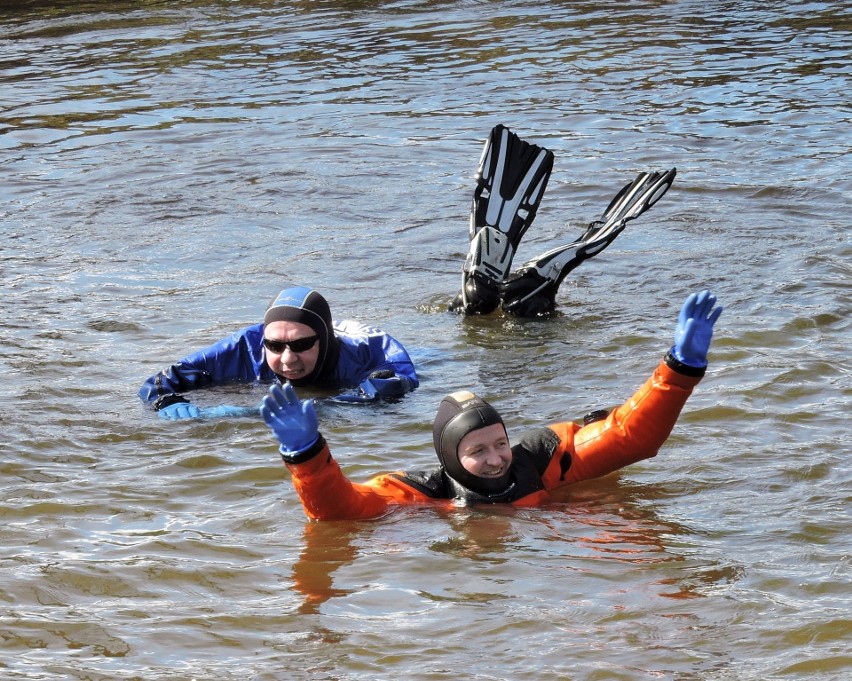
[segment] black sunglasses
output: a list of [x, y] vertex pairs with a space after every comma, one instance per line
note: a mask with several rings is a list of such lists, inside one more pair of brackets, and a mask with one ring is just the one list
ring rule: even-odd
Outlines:
[[263, 342], [264, 347], [271, 352], [277, 354], [282, 354], [284, 350], [289, 348], [292, 353], [302, 353], [308, 351], [316, 344], [319, 336], [315, 336], [306, 337], [288, 341], [280, 340], [275, 340], [264, 337]]

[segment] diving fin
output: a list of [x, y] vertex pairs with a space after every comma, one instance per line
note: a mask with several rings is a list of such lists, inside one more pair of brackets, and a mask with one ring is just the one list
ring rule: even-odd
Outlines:
[[498, 287], [503, 301], [503, 310], [517, 316], [528, 316], [546, 314], [554, 310], [556, 292], [567, 274], [584, 261], [600, 253], [623, 231], [629, 221], [634, 219], [649, 209], [668, 191], [676, 175], [676, 167], [664, 172], [641, 173], [631, 182], [626, 184], [612, 200], [600, 219], [591, 223], [576, 241], [550, 250], [527, 262]]
[[476, 177], [477, 184], [472, 202], [469, 227], [470, 249], [463, 268], [461, 291], [449, 308], [469, 314], [486, 314], [494, 310], [500, 303], [498, 286], [508, 275], [517, 246], [534, 219], [553, 167], [554, 156], [552, 152], [542, 147], [526, 142], [503, 125], [497, 125], [492, 130], [484, 147]]

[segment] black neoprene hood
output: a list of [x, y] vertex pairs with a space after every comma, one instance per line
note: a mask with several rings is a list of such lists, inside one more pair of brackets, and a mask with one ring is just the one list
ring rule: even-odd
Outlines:
[[502, 418], [492, 406], [470, 391], [460, 391], [446, 396], [440, 404], [433, 425], [433, 440], [435, 449], [441, 464], [449, 476], [464, 487], [479, 494], [491, 494], [502, 491], [508, 486], [510, 477], [508, 469], [500, 478], [486, 478], [472, 474], [461, 465], [458, 455], [458, 448], [461, 441], [470, 432], [492, 425], [499, 424], [505, 428]]
[[264, 316], [264, 325], [277, 321], [287, 321], [305, 324], [318, 335], [320, 347], [317, 362], [312, 372], [303, 378], [290, 380], [295, 387], [313, 384], [321, 384], [332, 375], [337, 365], [339, 354], [338, 344], [334, 333], [332, 317], [328, 303], [324, 297], [316, 291], [305, 287], [292, 287], [281, 291], [268, 307]]

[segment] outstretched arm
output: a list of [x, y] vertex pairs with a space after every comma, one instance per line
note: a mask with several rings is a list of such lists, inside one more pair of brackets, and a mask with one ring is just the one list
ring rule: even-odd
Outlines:
[[622, 405], [612, 411], [606, 418], [576, 430], [577, 426], [567, 423], [552, 426], [564, 444], [573, 441], [574, 450], [570, 455], [570, 467], [565, 476], [560, 472], [560, 479], [553, 478], [552, 487], [602, 476], [637, 461], [655, 456], [670, 434], [692, 390], [704, 374], [707, 366], [707, 355], [714, 325], [722, 311], [722, 307], [714, 307], [717, 298], [707, 291], [689, 296], [681, 309], [675, 332], [675, 344], [653, 374], [637, 392]]
[[257, 408], [228, 407], [200, 409], [191, 404], [185, 393], [195, 390], [236, 381], [253, 381], [258, 379], [264, 365], [261, 342], [262, 338], [262, 325], [254, 325], [240, 331], [188, 356], [147, 379], [138, 392], [140, 398], [154, 408], [160, 417], [171, 420], [257, 414]]
[[272, 386], [261, 406], [261, 415], [278, 438], [281, 456], [291, 473], [293, 482], [306, 514], [312, 519], [353, 519], [370, 518], [380, 515], [393, 503], [399, 503], [405, 492], [402, 485], [388, 476], [380, 476], [366, 485], [354, 483], [346, 478], [331, 455], [323, 437], [319, 434], [317, 417], [312, 400], [299, 401], [291, 384]]

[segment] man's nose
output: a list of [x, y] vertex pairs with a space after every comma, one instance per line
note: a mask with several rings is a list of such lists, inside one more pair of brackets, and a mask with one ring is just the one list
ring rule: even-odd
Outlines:
[[489, 465], [498, 465], [502, 460], [502, 459], [498, 450], [496, 447], [489, 447], [486, 453], [486, 460]]

